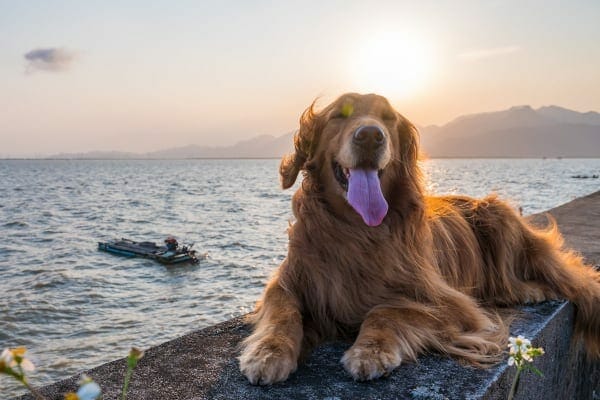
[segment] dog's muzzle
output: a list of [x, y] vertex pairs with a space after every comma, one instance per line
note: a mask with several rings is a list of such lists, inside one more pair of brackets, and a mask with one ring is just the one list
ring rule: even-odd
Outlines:
[[361, 147], [368, 149], [376, 149], [384, 145], [386, 137], [385, 134], [381, 128], [377, 126], [360, 126], [355, 132], [352, 139], [354, 144]]
[[387, 137], [384, 131], [379, 126], [373, 125], [369, 125], [365, 126], [361, 126], [353, 133], [351, 141], [352, 145], [352, 150], [355, 160], [355, 167], [380, 169], [380, 162], [387, 145]]
[[381, 224], [388, 211], [388, 205], [382, 191], [380, 177], [383, 169], [390, 160], [390, 154], [387, 135], [383, 129], [376, 125], [365, 125], [357, 128], [350, 136], [333, 163], [334, 176], [346, 194], [346, 200], [362, 218], [365, 223], [370, 226], [377, 226]]

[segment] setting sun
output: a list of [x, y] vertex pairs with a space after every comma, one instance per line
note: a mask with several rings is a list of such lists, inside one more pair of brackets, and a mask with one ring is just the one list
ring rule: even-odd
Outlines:
[[422, 38], [413, 34], [397, 32], [380, 32], [370, 36], [358, 45], [358, 51], [349, 62], [351, 80], [358, 90], [364, 92], [376, 92], [394, 98], [404, 98], [415, 94], [422, 90], [426, 87], [431, 76], [434, 62], [431, 46]]

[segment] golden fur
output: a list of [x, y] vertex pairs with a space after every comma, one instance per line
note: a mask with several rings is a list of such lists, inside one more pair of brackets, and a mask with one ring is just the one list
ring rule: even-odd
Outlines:
[[[508, 329], [494, 308], [563, 297], [570, 300], [577, 306], [576, 332], [584, 341], [591, 356], [600, 357], [600, 274], [584, 264], [574, 252], [562, 248], [562, 240], [553, 223], [551, 229], [539, 230], [529, 225], [511, 208], [493, 196], [479, 200], [461, 196], [430, 197], [425, 195], [418, 163], [418, 133], [414, 126], [391, 107], [385, 98], [375, 95], [345, 94], [318, 113], [310, 106], [301, 117], [299, 130], [295, 136], [295, 152], [283, 158], [280, 168], [282, 187], [287, 188], [294, 184], [300, 170], [304, 170], [304, 180], [291, 201], [297, 222], [289, 228], [289, 251], [287, 257], [268, 284], [253, 316], [254, 332], [245, 341], [240, 360], [240, 369], [253, 384], [269, 384], [284, 380], [296, 369], [299, 356], [321, 340], [343, 337], [356, 338], [341, 360], [345, 368], [355, 380], [369, 380], [388, 374], [404, 360], [415, 360], [420, 353], [434, 350], [480, 366], [499, 361], [507, 341]], [[368, 226], [346, 200], [346, 194], [331, 165], [344, 162], [379, 169], [381, 190], [390, 208], [378, 226]], [[360, 126], [374, 126], [385, 135], [384, 143], [378, 151], [364, 150], [352, 143]], [[357, 165], [340, 165], [344, 172]]]

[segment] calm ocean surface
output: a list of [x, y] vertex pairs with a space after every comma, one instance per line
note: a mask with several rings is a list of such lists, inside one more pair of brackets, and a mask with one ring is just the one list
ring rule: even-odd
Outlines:
[[[131, 346], [145, 348], [250, 311], [266, 280], [286, 255], [286, 229], [291, 218], [290, 201], [293, 190], [281, 191], [278, 179], [278, 160], [90, 161], [0, 160], [0, 349], [24, 345], [37, 368], [29, 380], [35, 385], [45, 384], [126, 355]], [[528, 214], [545, 210], [600, 189], [600, 179], [575, 179], [574, 175], [600, 175], [600, 159], [526, 160], [440, 160], [425, 161], [430, 190], [437, 194], [458, 193], [481, 196], [495, 191]], [[197, 265], [166, 267], [149, 260], [122, 258], [97, 250], [97, 242], [122, 237], [159, 242], [172, 234], [182, 242], [195, 243], [195, 249], [207, 256]], [[0, 377], [0, 398], [24, 393], [5, 377]]]

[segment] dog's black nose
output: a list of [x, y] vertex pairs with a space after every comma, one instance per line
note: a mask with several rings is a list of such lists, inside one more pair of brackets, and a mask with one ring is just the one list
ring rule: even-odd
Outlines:
[[355, 144], [364, 147], [369, 147], [373, 148], [378, 147], [384, 143], [385, 139], [385, 135], [381, 128], [377, 126], [360, 126], [355, 132], [352, 139]]

